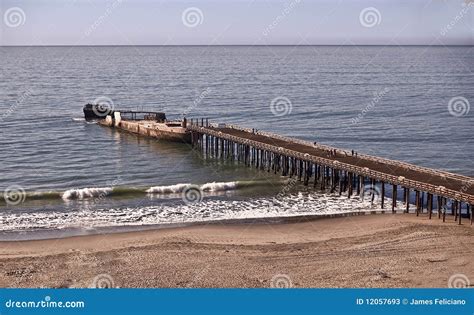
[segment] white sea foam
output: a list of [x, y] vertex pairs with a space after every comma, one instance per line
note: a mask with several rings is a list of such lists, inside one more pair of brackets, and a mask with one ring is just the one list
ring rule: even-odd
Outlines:
[[[49, 211], [44, 211], [32, 213], [0, 213], [0, 219], [3, 231], [23, 231], [39, 229], [75, 229], [135, 226], [147, 226], [159, 224], [177, 224], [234, 219], [274, 218], [307, 215], [321, 215], [380, 210], [380, 205], [375, 203], [371, 205], [370, 198], [363, 200], [356, 196], [349, 199], [345, 196], [339, 196], [335, 194], [324, 194], [312, 192], [290, 194], [277, 198], [267, 197], [253, 198], [245, 201], [241, 200], [217, 199], [204, 197], [202, 201], [197, 203], [184, 203], [180, 201], [132, 207], [109, 208], [93, 207], [82, 207], [74, 211], [74, 216], [71, 212]], [[398, 202], [398, 212], [405, 208], [403, 202]], [[89, 188], [88, 191], [80, 190], [83, 194], [92, 192]], [[70, 194], [81, 195], [77, 190]], [[386, 202], [390, 205], [390, 198], [386, 198]]]
[[[182, 193], [186, 188], [193, 187], [197, 187], [203, 192], [217, 192], [222, 191], [233, 190], [237, 188], [237, 182], [213, 182], [200, 185], [193, 185], [189, 183], [182, 183], [173, 185], [155, 186], [149, 188], [145, 190], [146, 193], [151, 194], [175, 194]], [[105, 197], [111, 194], [113, 190], [113, 187], [105, 187], [101, 188], [89, 188], [71, 189], [64, 192], [61, 196], [63, 200], [82, 199], [100, 197]], [[133, 189], [130, 191], [138, 191], [140, 190]]]
[[85, 118], [81, 117], [75, 117], [71, 119], [73, 120], [71, 121], [78, 122], [89, 124], [97, 124], [97, 121], [95, 120], [86, 120]]
[[[179, 184], [163, 186], [157, 186], [151, 187], [145, 191], [148, 193], [153, 194], [179, 193], [183, 192], [187, 188], [194, 185], [187, 183]], [[201, 185], [195, 185], [198, 187], [204, 192], [208, 191], [209, 192], [224, 191], [229, 190], [233, 190], [237, 188], [237, 182], [211, 182], [213, 183], [208, 183]]]
[[151, 187], [145, 191], [148, 193], [164, 194], [169, 193], [178, 193], [182, 192], [186, 188], [191, 186], [191, 184], [187, 183], [183, 183], [185, 184], [179, 184], [163, 186], [157, 186]]
[[63, 200], [80, 199], [90, 198], [97, 197], [104, 197], [111, 193], [113, 189], [110, 187], [105, 187], [101, 188], [90, 188], [72, 189], [68, 190], [63, 193], [62, 198]]
[[237, 182], [213, 182], [211, 183], [207, 183], [201, 186], [200, 187], [202, 191], [221, 191], [232, 190], [237, 188]]

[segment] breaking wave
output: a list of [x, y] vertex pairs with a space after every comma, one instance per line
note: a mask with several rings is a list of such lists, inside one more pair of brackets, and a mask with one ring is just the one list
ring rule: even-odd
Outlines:
[[[238, 188], [238, 182], [213, 182], [211, 183], [207, 183], [202, 185], [184, 184], [179, 184], [167, 186], [158, 186], [152, 187], [146, 190], [147, 193], [156, 194], [176, 193], [180, 193], [187, 189], [187, 188], [194, 187], [198, 188], [202, 191], [206, 192], [207, 191], [211, 192], [222, 191], [233, 190]], [[241, 184], [244, 185], [244, 182]]]
[[206, 191], [223, 191], [232, 190], [237, 188], [237, 182], [214, 182], [212, 183], [208, 183], [201, 186], [201, 190]]
[[150, 188], [145, 191], [148, 193], [155, 193], [159, 194], [174, 193], [178, 193], [183, 192], [186, 188], [191, 186], [191, 184], [175, 184], [177, 185], [161, 186], [155, 186]]
[[[203, 192], [220, 192], [234, 190], [245, 187], [264, 185], [264, 182], [252, 181], [234, 181], [230, 182], [212, 182], [199, 185], [188, 183], [182, 183], [171, 185], [153, 186], [148, 188], [146, 187], [128, 187], [124, 186], [108, 187], [94, 187], [76, 188], [63, 191], [51, 191], [25, 192], [25, 197], [26, 201], [32, 200], [53, 199], [61, 199], [65, 201], [72, 200], [80, 200], [92, 198], [103, 198], [115, 196], [129, 196], [150, 194], [155, 195], [178, 194], [190, 187], [195, 187], [199, 189]], [[0, 194], [0, 203], [4, 203], [3, 195]]]
[[[52, 237], [58, 236], [54, 232], [59, 231], [61, 236], [99, 233], [101, 231], [112, 231], [116, 228], [136, 228], [140, 229], [160, 225], [176, 225], [215, 221], [287, 218], [305, 216], [320, 216], [349, 213], [364, 213], [381, 210], [379, 204], [373, 204], [368, 198], [361, 200], [358, 195], [350, 199], [345, 196], [316, 192], [300, 192], [286, 195], [278, 198], [270, 197], [259, 197], [242, 200], [205, 198], [197, 203], [176, 202], [117, 207], [81, 207], [75, 210], [73, 215], [69, 212], [49, 210], [32, 213], [0, 213], [0, 222], [3, 222], [3, 232], [0, 232], [0, 239], [19, 238], [18, 234], [8, 235], [9, 232], [21, 231], [34, 233], [29, 236], [25, 233], [25, 239], [40, 237], [35, 234], [50, 231]], [[398, 203], [396, 208], [400, 213], [405, 208], [402, 203]], [[386, 203], [390, 203], [389, 197]]]
[[62, 199], [66, 200], [75, 199], [81, 199], [97, 197], [104, 197], [110, 194], [113, 190], [114, 189], [110, 187], [106, 187], [104, 188], [91, 188], [73, 189], [65, 191], [62, 196]]

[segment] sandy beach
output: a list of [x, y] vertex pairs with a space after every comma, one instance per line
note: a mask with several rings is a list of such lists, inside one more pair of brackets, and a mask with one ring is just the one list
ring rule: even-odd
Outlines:
[[447, 287], [449, 278], [456, 274], [464, 274], [474, 283], [474, 228], [467, 221], [459, 227], [450, 216], [445, 224], [437, 219], [429, 220], [425, 216], [417, 217], [411, 214], [381, 214], [313, 220], [280, 224], [252, 223], [224, 225], [220, 223], [177, 228], [32, 241], [0, 242], [0, 287], [89, 287], [94, 285], [120, 287], [269, 287], [276, 285], [299, 287]]

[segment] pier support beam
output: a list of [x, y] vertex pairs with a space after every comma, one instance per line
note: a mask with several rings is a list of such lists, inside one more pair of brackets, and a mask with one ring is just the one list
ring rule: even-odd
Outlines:
[[302, 180], [303, 166], [303, 162], [304, 161], [300, 160], [298, 162], [298, 181], [301, 181]]
[[452, 203], [452, 213], [454, 216], [454, 220], [457, 221], [457, 209], [458, 205], [457, 202], [458, 204], [457, 200], [453, 200]]
[[429, 218], [431, 221], [432, 215], [433, 202], [433, 198], [432, 194], [428, 193], [427, 196], [427, 209], [429, 214]]
[[304, 185], [307, 186], [309, 182], [309, 163], [308, 161], [304, 161]]
[[317, 184], [317, 182], [319, 174], [319, 167], [316, 163], [314, 173], [314, 182], [313, 187], [316, 188]]
[[392, 188], [392, 213], [395, 213], [395, 209], [397, 205], [397, 185], [394, 185], [393, 183]]
[[445, 197], [442, 197], [442, 202], [441, 200], [443, 212], [443, 222], [445, 222], [446, 218], [446, 213], [447, 211], [446, 206], [447, 202]]
[[441, 196], [437, 196], [437, 203], [438, 219], [442, 218], [441, 217], [441, 208], [442, 210], [441, 204], [442, 200]]
[[376, 182], [375, 179], [371, 179], [371, 204], [372, 206], [375, 198], [375, 186]]
[[339, 196], [341, 196], [342, 195], [343, 185], [344, 171], [340, 170], [342, 171], [338, 171], [338, 184]]
[[349, 172], [348, 175], [348, 185], [349, 183], [348, 192], [348, 197], [349, 199], [352, 195], [353, 187], [353, 174]]
[[457, 224], [461, 225], [462, 215], [462, 203], [463, 202], [459, 201], [459, 208], [458, 206], [459, 210], [459, 223]]
[[384, 205], [385, 189], [385, 184], [383, 181], [381, 184], [381, 209], [384, 209]]
[[419, 216], [420, 208], [420, 202], [419, 198], [420, 196], [420, 192], [417, 190], [415, 190], [415, 202], [416, 212], [416, 216]]
[[[363, 178], [360, 174], [358, 177], [357, 190], [357, 195], [361, 196], [362, 199], [364, 197], [362, 196], [361, 195], [361, 187], [363, 182]], [[363, 188], [362, 191], [363, 193]]]
[[404, 188], [404, 192], [405, 198], [406, 208], [405, 212], [408, 213], [409, 213], [410, 197], [410, 189], [408, 188]]
[[473, 215], [473, 205], [469, 204], [468, 205], [468, 210], [470, 214], [470, 224], [473, 225], [474, 216]]
[[331, 171], [331, 191], [329, 192], [333, 193], [336, 189], [336, 185], [337, 187], [338, 180], [337, 176], [338, 172], [336, 169], [332, 168]]
[[[426, 208], [427, 214], [428, 212], [428, 193], [422, 192], [422, 213], [423, 211], [423, 207], [425, 204]], [[426, 204], [425, 201], [425, 194], [426, 196]]]

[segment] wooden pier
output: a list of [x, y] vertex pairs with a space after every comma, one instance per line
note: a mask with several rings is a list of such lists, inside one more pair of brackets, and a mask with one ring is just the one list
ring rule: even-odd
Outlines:
[[473, 222], [474, 188], [474, 178], [439, 170], [416, 166], [408, 163], [361, 154], [353, 154], [353, 152], [297, 139], [285, 137], [271, 133], [252, 130], [231, 125], [221, 125], [209, 124], [208, 119], [190, 119], [186, 128], [191, 131], [192, 145], [207, 155], [217, 158], [240, 162], [247, 166], [291, 177], [295, 176], [306, 185], [312, 185], [316, 188], [333, 193], [346, 194], [348, 198], [356, 194], [362, 197], [367, 187], [380, 190], [380, 208], [385, 209], [386, 186], [391, 189], [392, 202], [390, 206], [393, 213], [400, 200], [404, 205], [405, 212], [414, 212], [417, 216], [426, 211], [430, 220], [435, 212], [440, 220], [446, 221], [446, 215], [452, 215], [460, 225], [463, 217], [469, 219], [471, 226]]

